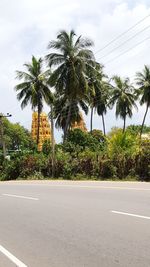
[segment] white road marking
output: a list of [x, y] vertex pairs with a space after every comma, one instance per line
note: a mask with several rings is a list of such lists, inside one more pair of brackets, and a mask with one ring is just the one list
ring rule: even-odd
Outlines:
[[7, 194], [3, 194], [1, 195], [11, 197], [20, 198], [32, 200], [36, 200], [36, 201], [40, 199], [37, 198], [29, 197], [17, 195]]
[[[90, 185], [92, 186], [88, 185], [53, 185], [47, 184], [46, 186], [48, 185], [50, 187], [64, 187], [79, 188], [88, 188], [92, 189], [90, 188], [95, 189], [117, 189], [126, 190], [130, 190], [145, 191], [150, 191], [150, 188], [141, 188], [131, 187], [127, 187], [111, 186], [101, 186], [97, 185], [97, 186], [92, 185], [94, 186]], [[41, 185], [40, 183], [39, 185]]]
[[26, 265], [18, 259], [7, 250], [2, 246], [0, 244], [0, 252], [4, 254], [7, 258], [9, 258], [10, 261], [14, 263], [17, 267], [27, 267], [27, 265]]
[[150, 220], [150, 217], [146, 216], [144, 216], [136, 214], [129, 213], [117, 211], [113, 211], [113, 210], [110, 212], [117, 214], [129, 216], [140, 218], [141, 218], [145, 219]]

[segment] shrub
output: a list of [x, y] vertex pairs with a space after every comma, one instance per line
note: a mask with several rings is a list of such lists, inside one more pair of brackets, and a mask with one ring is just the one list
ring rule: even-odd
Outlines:
[[[79, 129], [75, 129], [70, 131], [67, 138], [67, 142], [69, 142], [73, 145], [78, 149], [78, 152], [83, 151], [88, 148], [89, 149], [92, 151], [94, 151], [103, 150], [104, 142], [104, 136], [102, 139], [102, 134], [98, 132], [94, 132], [93, 130], [93, 134], [85, 132]], [[66, 144], [65, 145], [66, 147]]]
[[52, 149], [50, 140], [46, 140], [43, 144], [42, 148], [42, 152], [46, 155], [49, 155], [51, 153]]
[[82, 174], [88, 176], [86, 177], [98, 176], [98, 154], [97, 154], [89, 149], [85, 149], [85, 151], [83, 151], [83, 152], [79, 154], [78, 161], [78, 173]]
[[39, 171], [40, 172], [36, 171], [33, 173], [33, 174], [28, 176], [27, 179], [28, 180], [43, 180], [44, 178], [43, 174]]
[[117, 176], [117, 169], [114, 165], [112, 161], [113, 160], [107, 159], [101, 159], [99, 163], [99, 175], [100, 177], [105, 179], [106, 178], [116, 178]]
[[128, 132], [122, 133], [122, 129], [115, 129], [110, 135], [108, 141], [108, 158], [112, 159], [113, 164], [116, 169], [116, 174], [118, 178], [122, 179], [128, 175], [133, 168], [135, 168], [136, 164], [136, 158], [140, 151], [140, 143], [138, 137]]
[[3, 180], [15, 180], [20, 174], [20, 161], [17, 157], [15, 160], [11, 161], [5, 160], [3, 163], [2, 168], [2, 172], [1, 176]]
[[142, 140], [141, 143], [141, 147], [140, 152], [136, 159], [136, 171], [139, 176], [140, 176], [142, 180], [146, 181], [150, 181], [150, 140]]
[[130, 156], [131, 155], [135, 155], [138, 153], [139, 153], [140, 148], [139, 143], [139, 139], [137, 138], [133, 135], [127, 132], [124, 133], [123, 134], [121, 129], [117, 129], [119, 130], [113, 134], [112, 135], [108, 140], [108, 151], [109, 155], [111, 158], [115, 158], [117, 154], [122, 154]]

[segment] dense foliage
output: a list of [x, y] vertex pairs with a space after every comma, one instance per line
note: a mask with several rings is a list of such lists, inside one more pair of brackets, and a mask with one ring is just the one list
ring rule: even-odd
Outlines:
[[[31, 137], [31, 136], [30, 132], [18, 123], [12, 124], [8, 119], [4, 118], [3, 120], [4, 134], [4, 138], [8, 152], [12, 152], [16, 150], [22, 150], [20, 149], [27, 150], [31, 150], [35, 148], [36, 147]], [[2, 145], [0, 140], [0, 148], [2, 148]]]
[[[135, 133], [131, 132], [129, 126], [129, 130], [122, 134], [122, 129], [113, 129], [106, 138], [101, 131], [95, 130], [91, 133], [85, 133], [78, 129], [69, 132], [67, 139], [63, 144], [56, 145], [56, 153], [55, 162], [56, 166], [55, 171], [55, 178], [70, 179], [94, 179], [98, 180], [107, 179], [129, 179], [150, 181], [150, 140], [144, 140], [140, 141], [140, 138]], [[0, 180], [23, 179], [47, 179], [52, 177], [52, 161], [51, 144], [47, 142], [43, 146], [43, 152], [39, 153], [31, 151], [18, 151], [11, 154], [11, 160], [0, 161]]]

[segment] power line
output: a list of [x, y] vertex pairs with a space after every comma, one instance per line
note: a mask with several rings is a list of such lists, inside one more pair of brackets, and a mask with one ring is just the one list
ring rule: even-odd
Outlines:
[[110, 63], [115, 60], [118, 59], [118, 58], [132, 50], [141, 44], [150, 39], [150, 36], [146, 38], [138, 43], [134, 46], [120, 54], [112, 59], [104, 63], [106, 64]]
[[117, 40], [119, 39], [124, 35], [133, 29], [138, 25], [148, 18], [149, 16], [150, 18], [150, 14], [144, 17], [144, 18], [140, 20], [135, 24], [122, 33], [120, 34], [111, 41], [108, 43], [103, 47], [96, 51], [95, 54], [96, 54], [102, 51], [106, 48], [108, 47]]
[[129, 42], [129, 41], [133, 39], [141, 33], [148, 29], [149, 27], [150, 29], [150, 25], [149, 25], [143, 29], [135, 34], [129, 38], [127, 40], [116, 47], [114, 49], [110, 50], [111, 51], [98, 59], [99, 60], [100, 60], [106, 57], [116, 50], [121, 47], [125, 44]]

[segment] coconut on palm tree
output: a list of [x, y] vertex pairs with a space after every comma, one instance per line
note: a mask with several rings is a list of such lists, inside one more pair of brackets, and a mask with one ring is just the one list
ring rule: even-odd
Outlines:
[[89, 48], [93, 45], [92, 41], [86, 38], [82, 38], [81, 36], [77, 37], [74, 31], [72, 29], [70, 32], [62, 31], [57, 35], [57, 39], [55, 41], [51, 41], [48, 46], [49, 49], [55, 49], [57, 52], [52, 52], [45, 57], [49, 65], [54, 70], [50, 78], [50, 85], [55, 87], [57, 93], [60, 97], [63, 96], [67, 99], [67, 103], [68, 107], [66, 115], [64, 133], [64, 139], [65, 139], [68, 131], [71, 124], [71, 111], [74, 101], [78, 102], [84, 98], [87, 93], [88, 89], [87, 74], [87, 68], [90, 68], [94, 63], [94, 56], [92, 52]]
[[137, 109], [135, 91], [133, 86], [130, 82], [129, 78], [123, 79], [122, 79], [118, 76], [114, 76], [113, 78], [114, 84], [112, 92], [112, 95], [110, 101], [110, 105], [113, 107], [116, 103], [116, 117], [120, 116], [120, 118], [122, 118], [124, 122], [123, 127], [123, 133], [125, 132], [126, 124], [126, 120], [127, 116], [131, 118], [133, 114], [132, 109], [133, 111], [133, 107]]
[[22, 82], [16, 85], [15, 89], [17, 93], [17, 99], [22, 102], [21, 103], [21, 109], [25, 108], [28, 104], [31, 104], [32, 111], [33, 110], [37, 109], [38, 115], [37, 144], [38, 146], [39, 142], [39, 137], [40, 119], [40, 115], [42, 111], [44, 102], [48, 103], [49, 104], [53, 99], [52, 93], [51, 92], [47, 84], [47, 78], [48, 80], [50, 74], [49, 71], [47, 71], [43, 72], [42, 67], [42, 58], [36, 59], [33, 55], [31, 63], [28, 63], [24, 64], [26, 71], [17, 71], [17, 76], [16, 78], [22, 81]]
[[138, 86], [137, 95], [140, 96], [141, 96], [140, 103], [141, 105], [145, 104], [146, 105], [146, 109], [143, 120], [140, 133], [140, 137], [141, 137], [143, 130], [143, 126], [144, 128], [145, 121], [148, 111], [148, 110], [150, 106], [150, 67], [149, 67], [145, 65], [144, 68], [143, 72], [137, 72], [136, 75], [136, 83]]

